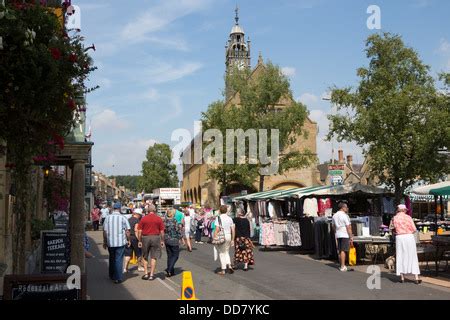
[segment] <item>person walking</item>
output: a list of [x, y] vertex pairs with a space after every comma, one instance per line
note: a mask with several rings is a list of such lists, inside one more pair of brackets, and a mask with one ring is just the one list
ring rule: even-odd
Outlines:
[[338, 205], [339, 211], [333, 215], [332, 221], [336, 239], [340, 265], [339, 270], [343, 272], [348, 270], [345, 264], [346, 260], [346, 255], [349, 251], [350, 247], [353, 243], [353, 238], [350, 219], [348, 215], [348, 205], [344, 202], [340, 202]]
[[106, 218], [110, 213], [110, 211], [106, 204], [104, 204], [102, 209], [101, 210], [101, 224], [103, 227], [104, 223], [104, 222]]
[[[162, 219], [156, 213], [156, 207], [151, 203], [148, 207], [148, 214], [139, 221], [138, 228], [138, 240], [139, 238], [138, 246], [142, 248], [144, 269], [145, 275], [141, 278], [144, 280], [154, 280], [155, 278], [154, 274], [157, 260], [161, 258], [161, 250], [164, 245], [164, 224]], [[148, 261], [150, 258], [150, 274], [148, 271]]]
[[109, 277], [117, 284], [123, 282], [123, 260], [126, 245], [130, 245], [130, 225], [127, 219], [120, 214], [120, 204], [115, 204], [113, 213], [107, 216], [104, 221], [103, 228], [104, 229], [103, 234], [104, 240], [103, 247], [109, 251]]
[[227, 269], [230, 271], [228, 272], [233, 274], [234, 270], [231, 264], [230, 251], [229, 253], [230, 247], [234, 244], [233, 240], [235, 237], [235, 226], [232, 218], [227, 215], [228, 208], [225, 204], [220, 207], [220, 215], [216, 218], [215, 222], [214, 239], [220, 230], [223, 230], [225, 237], [225, 243], [215, 246], [216, 251], [217, 250], [221, 265], [221, 271], [218, 272], [219, 275], [225, 275]]
[[250, 235], [251, 234], [250, 225], [250, 221], [246, 217], [245, 212], [241, 208], [237, 208], [237, 217], [233, 219], [235, 226], [235, 249], [234, 264], [236, 267], [238, 263], [243, 263], [244, 265], [243, 271], [248, 271], [248, 265], [254, 265], [253, 243], [252, 243]]
[[100, 209], [97, 207], [99, 206], [94, 206], [92, 210], [91, 211], [91, 218], [94, 231], [98, 231], [99, 230], [100, 216]]
[[204, 227], [204, 223], [205, 213], [202, 208], [201, 210], [197, 210], [195, 216], [195, 227], [196, 225], [195, 232], [195, 243], [198, 244], [203, 244], [202, 239], [202, 235]]
[[401, 204], [397, 206], [397, 212], [391, 221], [390, 228], [395, 235], [396, 249], [396, 272], [397, 276], [400, 276], [400, 282], [405, 283], [405, 274], [413, 274], [415, 277], [415, 283], [420, 285], [421, 281], [419, 277], [420, 273], [416, 244], [416, 241], [414, 235], [417, 230], [412, 218], [407, 213], [408, 209], [405, 205]]
[[187, 248], [189, 252], [192, 252], [191, 233], [191, 227], [192, 219], [194, 219], [194, 217], [192, 217], [189, 209], [186, 209], [184, 213], [184, 216], [182, 224], [183, 225], [184, 233], [184, 238]]
[[129, 269], [129, 264], [133, 254], [133, 252], [138, 260], [138, 271], [144, 271], [144, 268], [141, 266], [142, 262], [142, 250], [139, 246], [137, 234], [138, 234], [138, 224], [142, 216], [142, 209], [134, 209], [133, 214], [128, 220], [131, 229], [130, 234], [130, 245], [127, 245], [125, 250], [124, 273], [128, 273]]
[[182, 238], [182, 227], [175, 218], [175, 209], [170, 209], [167, 214], [167, 217], [164, 223], [165, 225], [165, 234], [164, 238], [167, 255], [167, 261], [166, 276], [170, 277], [175, 275], [175, 271], [174, 267], [179, 257], [180, 245], [180, 241]]

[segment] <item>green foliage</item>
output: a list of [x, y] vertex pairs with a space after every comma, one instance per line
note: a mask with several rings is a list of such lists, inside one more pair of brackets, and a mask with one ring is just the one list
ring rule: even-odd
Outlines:
[[[306, 106], [293, 99], [288, 78], [282, 74], [279, 67], [268, 62], [256, 77], [250, 78], [250, 70], [246, 69], [242, 70], [236, 68], [229, 72], [226, 78], [226, 92], [238, 92], [240, 97], [240, 105], [230, 105], [226, 107], [225, 101], [217, 101], [209, 105], [208, 110], [202, 114], [202, 120], [203, 130], [218, 129], [224, 137], [224, 150], [226, 150], [226, 129], [241, 129], [245, 132], [250, 129], [268, 129], [267, 154], [272, 154], [271, 148], [272, 144], [270, 130], [279, 129], [279, 141], [280, 153], [278, 175], [290, 169], [297, 169], [309, 165], [316, 157], [307, 150], [302, 152], [288, 148], [295, 143], [297, 135], [306, 135], [303, 129], [303, 125], [308, 113]], [[208, 172], [209, 177], [218, 180], [223, 192], [231, 183], [237, 183], [248, 187], [252, 186], [257, 177], [264, 178], [260, 174], [260, 169], [266, 166], [259, 161], [255, 164], [238, 164], [236, 159], [235, 164], [220, 164], [212, 168]], [[280, 100], [291, 101], [290, 105], [279, 108]], [[245, 151], [247, 157], [249, 153], [249, 143], [246, 142]], [[259, 142], [256, 147], [259, 155], [259, 147], [267, 148]], [[210, 143], [206, 142], [205, 147]]]
[[54, 229], [54, 225], [52, 220], [48, 219], [46, 220], [32, 219], [31, 224], [31, 234], [32, 240], [36, 240], [40, 239], [40, 235], [41, 231], [49, 230], [53, 230]]
[[86, 88], [84, 84], [88, 74], [93, 70], [91, 58], [85, 52], [82, 42], [83, 38], [79, 36], [69, 38], [62, 30], [56, 15], [43, 6], [26, 4], [9, 4], [5, 7], [0, 7], [0, 14], [5, 15], [0, 21], [0, 34], [2, 38], [3, 47], [0, 51], [0, 126], [0, 140], [7, 141], [9, 147], [8, 158], [10, 162], [16, 163], [22, 160], [29, 161], [32, 156], [46, 152], [47, 142], [57, 136], [65, 136], [72, 127], [73, 112], [76, 107], [73, 102], [77, 97], [82, 97]]
[[109, 178], [115, 178], [116, 180], [116, 184], [120, 186], [124, 186], [128, 189], [134, 192], [138, 192], [139, 190], [139, 181], [141, 178], [141, 176], [137, 176], [128, 175], [124, 176], [112, 176]]
[[448, 96], [437, 91], [434, 80], [429, 74], [429, 67], [423, 63], [413, 49], [405, 46], [400, 36], [385, 33], [384, 35], [374, 34], [367, 39], [367, 56], [370, 61], [368, 67], [358, 69], [357, 73], [360, 78], [359, 86], [355, 89], [349, 88], [333, 88], [332, 93], [332, 102], [338, 105], [339, 114], [328, 116], [331, 121], [329, 139], [334, 135], [340, 140], [354, 141], [363, 148], [368, 161], [372, 175], [379, 177], [381, 181], [394, 188], [398, 202], [406, 188], [412, 184], [419, 178], [433, 180], [449, 170], [445, 157], [438, 153], [439, 148], [450, 145]]
[[143, 189], [146, 193], [151, 193], [153, 189], [162, 188], [178, 187], [178, 178], [175, 164], [171, 163], [173, 155], [169, 145], [165, 144], [155, 144], [147, 149], [146, 160], [142, 164], [142, 173], [143, 175], [139, 182], [139, 189]]

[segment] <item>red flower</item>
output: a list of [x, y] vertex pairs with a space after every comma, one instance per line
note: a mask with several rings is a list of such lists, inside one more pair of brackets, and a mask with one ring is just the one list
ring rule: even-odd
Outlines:
[[61, 150], [64, 149], [64, 138], [61, 136], [57, 134], [54, 134], [53, 137], [54, 140], [58, 146]]
[[60, 59], [62, 55], [60, 50], [57, 48], [51, 48], [50, 51], [53, 58], [53, 59], [58, 60]]
[[76, 109], [76, 105], [73, 99], [70, 99], [68, 102], [68, 106], [71, 111], [75, 110]]
[[5, 168], [12, 168], [10, 169], [15, 168], [15, 164], [13, 163], [6, 163], [5, 166]]
[[77, 62], [78, 57], [77, 56], [77, 55], [73, 53], [69, 55], [69, 61], [73, 63]]

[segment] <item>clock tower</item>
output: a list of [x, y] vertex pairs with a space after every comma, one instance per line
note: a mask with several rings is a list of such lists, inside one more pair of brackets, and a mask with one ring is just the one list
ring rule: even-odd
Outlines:
[[[235, 24], [232, 28], [229, 37], [228, 41], [225, 47], [226, 51], [226, 62], [225, 60], [226, 68], [226, 73], [231, 73], [234, 67], [238, 67], [239, 69], [250, 68], [250, 40], [245, 41], [245, 34], [243, 28], [239, 24], [239, 11], [236, 6], [235, 13]], [[229, 91], [226, 87], [227, 99], [229, 98]]]

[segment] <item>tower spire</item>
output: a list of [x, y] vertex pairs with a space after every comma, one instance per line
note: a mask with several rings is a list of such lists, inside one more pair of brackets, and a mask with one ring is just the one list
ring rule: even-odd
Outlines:
[[237, 5], [236, 4], [235, 13], [235, 17], [236, 25], [240, 24], [239, 23], [239, 9]]

